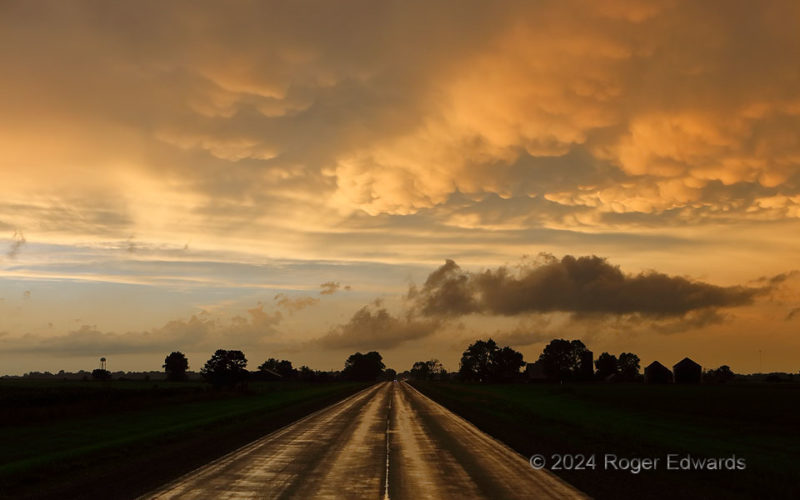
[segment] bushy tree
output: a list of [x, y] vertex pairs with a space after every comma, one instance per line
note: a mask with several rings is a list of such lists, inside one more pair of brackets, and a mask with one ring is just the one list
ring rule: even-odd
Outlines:
[[91, 374], [92, 378], [96, 380], [106, 381], [112, 378], [111, 372], [107, 370], [98, 368], [93, 370]]
[[603, 380], [610, 376], [618, 373], [618, 362], [617, 357], [606, 352], [603, 352], [595, 362], [596, 372], [595, 374], [598, 379]]
[[429, 376], [427, 362], [423, 361], [419, 361], [414, 363], [410, 371], [410, 376], [415, 380], [428, 380]]
[[382, 361], [382, 357], [377, 351], [372, 351], [365, 354], [357, 352], [348, 357], [342, 374], [347, 380], [362, 381], [374, 381], [379, 379], [385, 367]]
[[316, 380], [316, 373], [306, 365], [300, 367], [298, 372], [298, 376], [301, 381], [307, 382], [311, 382]]
[[397, 374], [396, 370], [390, 368], [386, 368], [388, 369], [385, 369], [383, 375], [384, 375], [384, 379], [388, 381], [393, 381], [397, 378]]
[[432, 359], [427, 361], [419, 361], [415, 363], [409, 373], [412, 378], [416, 380], [440, 380], [447, 374], [441, 362], [437, 359]]
[[200, 373], [207, 381], [217, 385], [227, 385], [232, 386], [245, 380], [248, 373], [246, 369], [247, 361], [242, 351], [238, 350], [227, 350], [219, 349], [214, 354], [206, 363]]
[[582, 361], [585, 355], [588, 351], [585, 345], [581, 341], [577, 340], [570, 341], [562, 339], [553, 339], [546, 347], [538, 359], [542, 364], [545, 375], [554, 380], [564, 381], [580, 378]]
[[524, 365], [522, 354], [508, 347], [499, 348], [494, 340], [490, 338], [486, 341], [479, 340], [469, 346], [462, 354], [459, 375], [462, 380], [484, 382], [499, 382], [512, 380], [518, 377], [520, 367]]
[[176, 351], [169, 354], [165, 359], [164, 365], [162, 367], [165, 369], [167, 380], [175, 381], [186, 380], [186, 372], [188, 368], [188, 360], [184, 354]]
[[490, 378], [491, 367], [495, 351], [498, 351], [498, 346], [491, 338], [487, 341], [479, 340], [469, 346], [462, 354], [459, 373], [460, 378], [465, 381], [489, 382]]
[[636, 354], [624, 352], [620, 354], [618, 361], [618, 371], [620, 375], [624, 380], [633, 381], [639, 377], [640, 367], [640, 359]]
[[714, 383], [723, 383], [728, 382], [734, 379], [735, 375], [732, 371], [728, 365], [723, 365], [718, 368], [709, 370], [704, 374], [704, 381]]
[[506, 382], [514, 380], [519, 377], [520, 368], [525, 365], [522, 354], [508, 347], [504, 347], [494, 353], [493, 365], [490, 371], [490, 377], [493, 382]]
[[263, 371], [270, 370], [279, 374], [285, 380], [296, 378], [297, 374], [297, 370], [294, 369], [291, 362], [287, 360], [278, 360], [274, 358], [270, 358], [258, 367], [259, 371]]

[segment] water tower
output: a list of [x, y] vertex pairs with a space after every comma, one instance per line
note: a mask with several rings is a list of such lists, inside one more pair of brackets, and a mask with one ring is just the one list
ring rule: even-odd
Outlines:
[[101, 357], [100, 360], [100, 369], [102, 370], [106, 370], [106, 359], [105, 357]]

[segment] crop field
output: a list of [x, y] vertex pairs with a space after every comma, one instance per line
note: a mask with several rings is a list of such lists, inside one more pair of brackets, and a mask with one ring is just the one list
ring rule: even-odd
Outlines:
[[[554, 455], [595, 457], [595, 466], [575, 470], [580, 459], [561, 464], [561, 469], [552, 471], [586, 493], [598, 498], [800, 498], [800, 484], [797, 480], [800, 439], [800, 384], [737, 384], [682, 386], [647, 386], [639, 384], [522, 384], [490, 385], [424, 382], [414, 382], [415, 387], [444, 406], [459, 414], [527, 457], [542, 454], [550, 470], [556, 462]], [[698, 470], [695, 464], [686, 469], [666, 469], [669, 454], [696, 459], [744, 459], [736, 470]], [[650, 470], [619, 467], [625, 462], [618, 460], [612, 464], [603, 461], [608, 454], [621, 458], [660, 458], [658, 465]]]
[[182, 383], [117, 381], [112, 382], [3, 380], [0, 386], [0, 496], [11, 498], [42, 497], [46, 498], [83, 497], [130, 498], [209, 461], [306, 414], [326, 406], [366, 386], [358, 383], [322, 383], [266, 382], [252, 383], [243, 390], [216, 390], [201, 382]]

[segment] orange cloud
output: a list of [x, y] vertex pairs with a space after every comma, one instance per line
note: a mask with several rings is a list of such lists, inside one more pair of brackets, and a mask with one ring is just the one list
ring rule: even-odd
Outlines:
[[[451, 16], [452, 6], [410, 2], [399, 16], [388, 7], [357, 3], [335, 8], [323, 2], [304, 13], [273, 3], [222, 8], [213, 4], [159, 6], [103, 6], [101, 17], [90, 4], [50, 4], [48, 9], [14, 2], [4, 8], [2, 42], [17, 49], [0, 55], [3, 66], [14, 70], [0, 84], [3, 128], [0, 178], [12, 194], [2, 222], [17, 227], [92, 237], [108, 228], [84, 224], [65, 226], [50, 220], [56, 207], [80, 215], [74, 219], [115, 218], [121, 231], [157, 240], [179, 232], [183, 240], [203, 228], [219, 235], [246, 221], [266, 234], [279, 227], [301, 232], [347, 226], [359, 213], [408, 215], [444, 205], [455, 195], [541, 196], [551, 202], [541, 207], [540, 219], [555, 227], [605, 226], [604, 213], [660, 214], [670, 210], [693, 222], [733, 212], [758, 220], [797, 216], [793, 205], [754, 201], [798, 195], [800, 100], [792, 56], [800, 47], [795, 32], [796, 4], [727, 6], [686, 2], [617, 0], [612, 2], [459, 3], [460, 16]], [[558, 184], [529, 163], [565, 159]], [[456, 216], [446, 222], [461, 227], [505, 227]], [[34, 218], [20, 206], [33, 202], [44, 210]], [[344, 23], [333, 27], [326, 20], [344, 8]], [[102, 208], [80, 203], [87, 198], [108, 200]], [[116, 20], [117, 30], [106, 30], [103, 17]]]

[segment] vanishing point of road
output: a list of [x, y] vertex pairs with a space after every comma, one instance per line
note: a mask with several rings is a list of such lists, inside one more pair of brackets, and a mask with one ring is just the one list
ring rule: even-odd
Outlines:
[[371, 387], [263, 437], [186, 475], [143, 498], [186, 499], [297, 498], [304, 499], [510, 499], [587, 498], [583, 494], [547, 471], [533, 469], [525, 458], [403, 382], [385, 382]]

